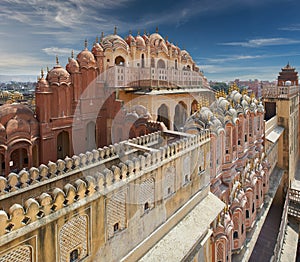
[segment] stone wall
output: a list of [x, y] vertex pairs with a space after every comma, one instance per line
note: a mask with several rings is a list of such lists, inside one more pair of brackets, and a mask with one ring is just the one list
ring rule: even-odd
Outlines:
[[[117, 261], [151, 234], [158, 226], [162, 224], [193, 196], [200, 193], [201, 198], [209, 193], [209, 182], [208, 163], [200, 173], [198, 166], [201, 162], [200, 149], [208, 152], [209, 148], [210, 135], [209, 131], [205, 130], [198, 135], [183, 135], [170, 144], [161, 131], [83, 154], [31, 169], [29, 172], [23, 170], [18, 174], [10, 174], [7, 179], [2, 179], [1, 202], [11, 202], [18, 198], [24, 200], [0, 211], [0, 260], [8, 257], [12, 257], [10, 261], [20, 261], [14, 258], [16, 252], [24, 253], [24, 261], [69, 261], [74, 258], [85, 258], [92, 262], [95, 256], [111, 261]], [[56, 186], [40, 191], [39, 184]], [[35, 196], [24, 199], [25, 192], [33, 192]], [[190, 170], [182, 171], [186, 167], [187, 158], [190, 163]], [[182, 176], [188, 172], [188, 179]]]

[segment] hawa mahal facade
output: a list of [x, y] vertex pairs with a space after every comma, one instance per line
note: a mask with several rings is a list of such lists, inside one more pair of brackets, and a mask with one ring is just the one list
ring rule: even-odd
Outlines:
[[[0, 197], [0, 261], [217, 261], [232, 261], [234, 256], [252, 251], [247, 242], [247, 236], [258, 227], [257, 222], [265, 213], [264, 205], [271, 203], [277, 190], [270, 191], [270, 184], [276, 188], [288, 182], [288, 178], [278, 181], [272, 175], [279, 167], [286, 165], [281, 156], [284, 127], [277, 118], [276, 110], [265, 119], [265, 105], [272, 111], [282, 97], [268, 95], [269, 100], [264, 102], [254, 96], [240, 91], [236, 85], [231, 86], [228, 94], [211, 90], [205, 77], [188, 52], [171, 43], [157, 32], [134, 36], [130, 33], [125, 39], [117, 35], [116, 28], [113, 34], [97, 38], [90, 51], [86, 41], [84, 49], [75, 57], [73, 52], [65, 68], [59, 65], [58, 57], [55, 66], [44, 75], [43, 70], [36, 86], [36, 113], [20, 103], [0, 107], [0, 154], [1, 158]], [[287, 103], [294, 103], [294, 110], [298, 110], [297, 93], [290, 93], [293, 87], [298, 87], [298, 74], [287, 65], [279, 76], [278, 85], [271, 90], [286, 88], [288, 96], [284, 98]], [[292, 159], [298, 152], [298, 141], [287, 159]], [[293, 75], [286, 79], [286, 70]]]

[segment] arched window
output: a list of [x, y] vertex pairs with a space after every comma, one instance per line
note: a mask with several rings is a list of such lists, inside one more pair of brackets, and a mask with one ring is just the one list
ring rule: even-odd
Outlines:
[[175, 68], [177, 71], [178, 67], [178, 62], [176, 58], [175, 63]]
[[115, 65], [124, 66], [125, 66], [125, 59], [121, 56], [117, 56], [115, 59]]
[[233, 236], [234, 239], [237, 239], [238, 237], [238, 232], [236, 231], [234, 231]]
[[196, 112], [197, 112], [198, 108], [198, 102], [195, 100], [194, 99], [191, 105], [191, 115]]
[[159, 59], [157, 63], [157, 68], [162, 68], [162, 69], [166, 68], [165, 63], [162, 59]]
[[142, 54], [141, 57], [141, 67], [144, 68], [145, 66], [145, 60], [144, 62], [145, 58], [144, 60], [144, 54]]

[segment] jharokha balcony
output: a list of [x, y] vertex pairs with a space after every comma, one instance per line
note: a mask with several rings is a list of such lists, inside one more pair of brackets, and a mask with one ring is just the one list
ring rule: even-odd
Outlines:
[[120, 66], [116, 65], [116, 66], [109, 68], [104, 74], [101, 80], [105, 82], [106, 86], [110, 87], [129, 88], [137, 89], [138, 88], [150, 88], [154, 87], [167, 88], [173, 89], [174, 88], [207, 88], [207, 82], [201, 72], [192, 71], [187, 68], [186, 70], [169, 69], [161, 68], [154, 68], [150, 67], [146, 68], [141, 68]]
[[262, 91], [262, 96], [265, 98], [276, 98], [287, 99], [299, 93], [299, 86], [297, 85], [287, 85], [283, 86], [271, 85], [266, 85], [268, 86], [263, 86]]

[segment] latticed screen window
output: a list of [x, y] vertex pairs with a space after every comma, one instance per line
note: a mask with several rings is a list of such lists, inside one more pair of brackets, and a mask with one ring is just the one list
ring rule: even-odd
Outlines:
[[110, 238], [115, 234], [120, 231], [126, 228], [126, 198], [127, 188], [125, 188], [119, 191], [108, 200], [107, 205], [107, 228], [108, 238]]
[[26, 245], [22, 245], [2, 255], [0, 255], [0, 262], [31, 262], [32, 260], [32, 248], [29, 246]]
[[224, 253], [224, 247], [223, 243], [218, 243], [217, 248], [217, 261], [223, 261]]
[[163, 182], [164, 198], [166, 198], [172, 194], [175, 190], [175, 167], [171, 166], [166, 169]]
[[252, 117], [250, 115], [249, 122], [249, 135], [252, 136], [253, 130], [253, 124], [254, 122]]
[[154, 179], [152, 178], [148, 178], [140, 184], [138, 186], [138, 194], [137, 198], [138, 204], [140, 204], [142, 208], [142, 213], [151, 209], [154, 207], [155, 191], [155, 186]]
[[[61, 229], [59, 233], [60, 260], [61, 262], [78, 261], [88, 255], [88, 219], [86, 215], [80, 215], [71, 219], [67, 222], [64, 225]], [[74, 258], [77, 257], [77, 260], [71, 260]]]
[[226, 131], [225, 147], [228, 152], [230, 151], [231, 143], [231, 128], [227, 128]]
[[183, 173], [182, 171], [183, 175], [183, 179], [182, 184], [185, 184], [189, 182], [190, 180], [191, 173], [190, 168], [190, 157], [188, 156], [187, 155], [184, 159], [183, 164]]

